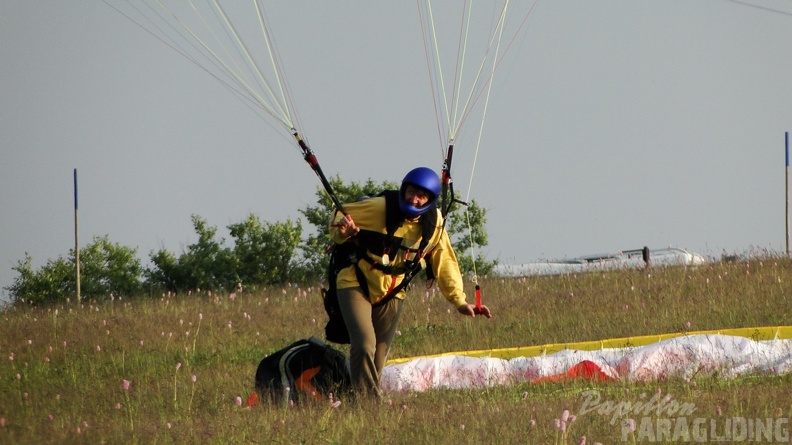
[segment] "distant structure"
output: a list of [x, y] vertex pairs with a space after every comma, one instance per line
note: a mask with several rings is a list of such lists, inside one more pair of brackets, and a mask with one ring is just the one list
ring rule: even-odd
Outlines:
[[704, 264], [708, 261], [701, 255], [679, 248], [650, 249], [645, 247], [641, 249], [626, 250], [608, 254], [590, 255], [554, 261], [543, 261], [520, 264], [499, 264], [493, 270], [493, 275], [507, 277], [517, 277], [537, 275], [546, 275], [610, 270], [622, 268], [643, 268], [651, 266], [690, 265], [690, 266]]

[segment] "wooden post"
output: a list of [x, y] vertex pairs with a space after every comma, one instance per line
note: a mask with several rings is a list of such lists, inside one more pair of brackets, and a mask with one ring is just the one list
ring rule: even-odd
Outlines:
[[76, 296], [78, 302], [81, 298], [80, 264], [79, 234], [78, 200], [77, 173], [76, 167], [74, 170], [74, 215], [75, 237], [75, 253], [76, 275]]

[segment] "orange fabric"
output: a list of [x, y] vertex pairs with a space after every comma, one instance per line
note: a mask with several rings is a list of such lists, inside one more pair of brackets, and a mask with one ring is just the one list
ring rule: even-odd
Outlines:
[[[310, 396], [316, 400], [321, 400], [322, 396], [315, 388], [310, 381], [321, 369], [321, 367], [316, 367], [305, 370], [295, 381], [295, 386], [297, 390]], [[245, 407], [252, 407], [260, 404], [260, 400], [257, 392], [253, 392], [248, 398], [245, 404]]]
[[530, 382], [535, 383], [553, 382], [579, 379], [583, 379], [598, 382], [615, 381], [615, 379], [605, 374], [597, 364], [588, 360], [585, 360], [572, 367], [564, 373], [548, 376], [535, 378]]
[[316, 400], [321, 400], [322, 396], [311, 383], [310, 380], [320, 371], [321, 367], [317, 366], [306, 370], [295, 380], [295, 386], [299, 391], [311, 396]]
[[249, 397], [246, 402], [245, 407], [249, 407], [256, 406], [260, 404], [260, 401], [257, 392], [253, 392]]

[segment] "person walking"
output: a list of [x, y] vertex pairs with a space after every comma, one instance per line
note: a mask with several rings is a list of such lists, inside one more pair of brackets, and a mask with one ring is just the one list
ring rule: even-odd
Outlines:
[[381, 398], [380, 379], [395, 334], [405, 295], [404, 286], [420, 267], [425, 267], [436, 280], [442, 294], [462, 315], [474, 317], [480, 315], [492, 319], [490, 308], [467, 303], [460, 268], [448, 234], [444, 229], [443, 218], [436, 204], [441, 190], [441, 183], [436, 173], [428, 167], [417, 167], [406, 174], [398, 191], [389, 191], [374, 197], [343, 205], [346, 215], [336, 212], [331, 219], [328, 236], [338, 245], [351, 246], [355, 254], [351, 265], [339, 271], [336, 281], [340, 309], [350, 337], [350, 368], [353, 388], [356, 392]]

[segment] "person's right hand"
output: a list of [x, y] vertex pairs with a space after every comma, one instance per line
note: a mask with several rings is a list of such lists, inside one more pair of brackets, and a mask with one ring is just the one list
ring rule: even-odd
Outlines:
[[351, 215], [347, 215], [340, 219], [336, 225], [338, 228], [341, 236], [348, 238], [357, 234], [360, 230], [356, 225]]

